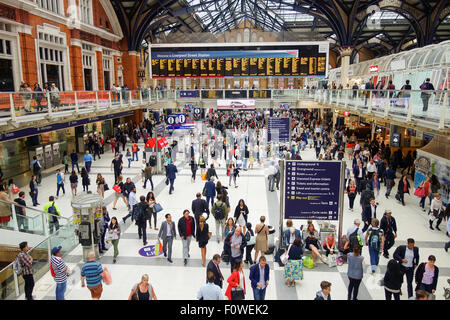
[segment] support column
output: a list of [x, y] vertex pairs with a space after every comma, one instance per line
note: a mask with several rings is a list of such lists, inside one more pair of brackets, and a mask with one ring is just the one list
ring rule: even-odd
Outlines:
[[348, 74], [350, 62], [350, 57], [354, 48], [351, 46], [346, 46], [344, 47], [340, 47], [339, 50], [341, 57], [341, 83], [344, 89], [346, 87], [348, 80]]
[[138, 72], [138, 64], [139, 56], [138, 58], [139, 53], [134, 51], [130, 51], [128, 52], [123, 52], [122, 59], [122, 65], [127, 67], [124, 67], [123, 72], [124, 85], [126, 84], [130, 90], [136, 90], [139, 85], [137, 70]]

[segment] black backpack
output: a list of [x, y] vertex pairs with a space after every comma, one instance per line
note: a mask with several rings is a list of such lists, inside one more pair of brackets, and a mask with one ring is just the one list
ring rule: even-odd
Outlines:
[[349, 237], [349, 242], [351, 250], [357, 246], [361, 247], [361, 246], [358, 239], [358, 227]]
[[34, 173], [36, 173], [40, 171], [40, 167], [37, 161], [33, 164], [33, 169]]
[[141, 204], [136, 204], [133, 208], [133, 212], [132, 214], [133, 218], [136, 222], [140, 222], [145, 219], [145, 214], [144, 209]]
[[225, 209], [223, 207], [223, 202], [221, 206], [215, 204], [214, 212], [214, 216], [216, 220], [223, 220], [225, 217]]
[[47, 212], [52, 215], [51, 218], [51, 222], [57, 222], [58, 220], [57, 216], [58, 214], [55, 206], [54, 205], [55, 203], [53, 202], [51, 206], [46, 210], [48, 210]]

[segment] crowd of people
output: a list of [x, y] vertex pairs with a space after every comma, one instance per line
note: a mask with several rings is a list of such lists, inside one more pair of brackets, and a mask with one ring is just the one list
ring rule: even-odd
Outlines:
[[[366, 245], [369, 253], [372, 274], [377, 273], [380, 253], [389, 260], [389, 249], [393, 247], [397, 233], [397, 225], [390, 209], [377, 218], [377, 209], [382, 183], [386, 188], [385, 198], [389, 197], [395, 182], [398, 169], [402, 169], [396, 196], [397, 201], [405, 204], [405, 195], [411, 187], [406, 174], [413, 174], [415, 153], [408, 152], [404, 160], [400, 149], [391, 156], [391, 148], [382, 141], [367, 139], [361, 145], [358, 139], [343, 127], [334, 127], [331, 121], [319, 120], [318, 113], [306, 111], [282, 111], [274, 113], [275, 117], [290, 116], [292, 123], [292, 143], [278, 146], [265, 140], [265, 114], [254, 112], [216, 112], [207, 114], [205, 129], [198, 135], [192, 132], [185, 146], [185, 159], [178, 159], [191, 167], [191, 183], [196, 181], [196, 174], [199, 166], [204, 186], [203, 191], [196, 193], [189, 210], [184, 208], [182, 218], [173, 222], [171, 213], [165, 213], [163, 222], [157, 228], [157, 215], [163, 207], [155, 198], [153, 180], [157, 164], [155, 152], [141, 162], [143, 189], [150, 180], [151, 190], [145, 195], [137, 195], [136, 186], [130, 177], [123, 177], [124, 161], [122, 151], [128, 160], [128, 168], [133, 161], [139, 162], [139, 141], [150, 139], [155, 122], [146, 121], [131, 127], [118, 128], [114, 136], [108, 139], [115, 157], [110, 164], [114, 175], [114, 198], [112, 209], [117, 210], [117, 201], [121, 198], [129, 213], [120, 219], [110, 216], [106, 207], [103, 207], [101, 253], [108, 250], [106, 243], [110, 241], [114, 249], [113, 264], [118, 260], [121, 229], [129, 218], [137, 225], [139, 238], [147, 246], [147, 227], [158, 231], [158, 239], [162, 240], [163, 254], [169, 263], [173, 263], [173, 242], [179, 236], [182, 243], [182, 258], [185, 266], [189, 263], [191, 242], [195, 240], [201, 252], [202, 267], [206, 267], [207, 282], [199, 289], [197, 298], [205, 300], [224, 300], [221, 289], [225, 280], [219, 265], [222, 261], [228, 263], [231, 273], [225, 295], [230, 300], [244, 300], [247, 290], [244, 263], [250, 267], [248, 276], [255, 300], [264, 300], [266, 289], [269, 285], [269, 265], [264, 254], [269, 250], [268, 240], [269, 230], [265, 216], [258, 217], [260, 222], [253, 228], [248, 218], [253, 212], [241, 198], [232, 214], [228, 188], [238, 188], [237, 179], [242, 171], [252, 170], [256, 165], [266, 169], [269, 193], [279, 189], [281, 172], [279, 161], [292, 159], [301, 160], [301, 151], [314, 148], [317, 160], [340, 160], [353, 163], [345, 172], [345, 189], [349, 199], [349, 210], [353, 213], [356, 196], [360, 196], [361, 215], [340, 239], [336, 239], [335, 232], [329, 232], [323, 243], [313, 220], [297, 230], [289, 219], [281, 236], [284, 250], [284, 277], [287, 286], [295, 286], [295, 280], [303, 280], [303, 269], [311, 255], [311, 265], [315, 268], [317, 257], [325, 264], [336, 263], [335, 255], [340, 255], [348, 264], [348, 299], [357, 300], [359, 287], [364, 275], [364, 259], [361, 254]], [[384, 282], [386, 300], [399, 299], [399, 291], [404, 277], [406, 277], [409, 298], [413, 296], [412, 283], [415, 271], [417, 297], [435, 293], [438, 273], [435, 256], [430, 256], [427, 263], [420, 264], [418, 251], [413, 239], [408, 239], [407, 246], [398, 246], [389, 262]], [[437, 219], [436, 229], [443, 219], [449, 221], [449, 206], [443, 208], [436, 176], [431, 176], [418, 187], [424, 191], [420, 199], [420, 208], [425, 209], [425, 199], [430, 198], [430, 216]], [[81, 170], [83, 191], [89, 192], [91, 162], [105, 152], [105, 138], [101, 135], [88, 140]], [[93, 257], [82, 269], [82, 285], [85, 278], [93, 299], [101, 298], [103, 269]], [[163, 160], [164, 172], [170, 195], [175, 189], [174, 184], [178, 170], [175, 164], [178, 144], [175, 140], [166, 151]], [[49, 227], [58, 231], [59, 210], [55, 200], [64, 189], [64, 175], [58, 169], [56, 198], [51, 195], [43, 210], [49, 213]], [[141, 281], [132, 288], [129, 299], [145, 300], [157, 297], [147, 275], [143, 275]], [[212, 260], [207, 263], [207, 245], [214, 235], [209, 220], [211, 214], [214, 219], [216, 242], [223, 242], [223, 252], [214, 254]], [[77, 195], [78, 156], [74, 151], [70, 156], [72, 171], [70, 178], [72, 194]], [[315, 300], [330, 300], [331, 283], [323, 281]], [[37, 204], [37, 190], [41, 177], [35, 171], [30, 186], [33, 204]], [[97, 191], [103, 198], [108, 186], [100, 173], [96, 177]], [[227, 187], [215, 170], [223, 163], [222, 158], [225, 162]], [[65, 265], [55, 258], [54, 269], [67, 273]], [[0, 184], [0, 199], [10, 199], [4, 186]], [[65, 285], [58, 285], [57, 298], [64, 298]], [[41, 166], [35, 158], [30, 167]], [[276, 254], [275, 260], [281, 262], [281, 256]], [[65, 171], [68, 171], [68, 155], [67, 159]], [[32, 283], [28, 280], [28, 291]], [[28, 249], [24, 246], [24, 255]]]

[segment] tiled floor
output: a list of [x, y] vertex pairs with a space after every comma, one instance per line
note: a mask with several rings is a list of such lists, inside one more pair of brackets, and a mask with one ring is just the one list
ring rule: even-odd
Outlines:
[[[110, 286], [104, 284], [102, 299], [124, 300], [128, 298], [132, 286], [140, 280], [142, 274], [147, 273], [159, 299], [195, 299], [198, 289], [205, 281], [205, 269], [201, 265], [201, 254], [196, 242], [192, 242], [190, 250], [191, 257], [187, 265], [183, 267], [181, 240], [174, 240], [172, 265], [162, 256], [148, 258], [140, 256], [137, 251], [143, 246], [137, 235], [137, 227], [128, 220], [122, 230], [122, 238], [119, 244], [119, 256], [116, 264], [112, 264], [112, 247], [99, 261], [111, 271], [113, 282]], [[437, 258], [436, 265], [441, 269], [437, 291], [437, 299], [443, 299], [443, 287], [447, 285], [447, 280], [450, 276], [450, 256], [443, 249], [444, 244], [448, 239], [444, 232], [429, 230], [426, 214], [419, 209], [417, 197], [406, 195], [406, 207], [401, 206], [394, 199], [385, 200], [383, 186], [380, 193], [378, 213], [384, 212], [387, 208], [391, 209], [398, 225], [398, 236], [395, 246], [390, 250], [391, 255], [397, 245], [405, 244], [407, 238], [413, 237], [420, 248], [420, 260], [425, 261], [429, 254], [434, 254]], [[266, 299], [277, 299], [309, 300], [314, 298], [322, 279], [332, 282], [332, 299], [346, 299], [348, 279], [346, 275], [347, 265], [331, 268], [321, 263], [313, 270], [305, 269], [303, 281], [297, 281], [295, 289], [284, 286], [283, 269], [273, 262], [273, 254], [268, 259], [271, 270]], [[266, 216], [268, 224], [278, 228], [279, 220], [279, 192], [268, 192], [264, 168], [257, 166], [253, 170], [243, 171], [238, 179], [238, 188], [230, 187], [229, 193], [232, 215], [239, 199], [245, 199], [250, 212], [249, 220], [254, 227], [262, 214]], [[190, 167], [182, 162], [184, 155], [180, 153], [177, 160], [178, 174], [173, 195], [169, 195], [163, 176], [154, 177], [156, 200], [162, 204], [164, 211], [158, 214], [158, 228], [165, 213], [171, 213], [175, 222], [181, 217], [183, 209], [190, 208], [196, 193], [202, 190], [204, 184], [198, 176], [195, 184], [190, 183]], [[87, 288], [81, 288], [79, 274], [82, 254], [80, 245], [65, 259], [75, 272], [69, 279], [66, 299], [73, 300], [77, 299], [84, 300], [91, 299]], [[374, 277], [367, 270], [360, 288], [359, 300], [384, 299], [384, 290], [376, 284], [383, 277], [388, 259], [380, 258], [380, 270]], [[100, 172], [105, 176], [108, 184], [112, 187], [114, 177], [109, 168], [113, 153], [109, 151], [92, 165], [91, 181], [95, 181], [94, 174]], [[34, 292], [38, 299], [55, 299], [55, 284], [49, 273], [37, 283]], [[140, 182], [140, 163], [133, 162], [132, 167], [124, 169], [123, 176], [135, 178], [138, 196], [148, 193], [149, 187], [144, 191]], [[46, 177], [40, 190], [39, 201], [42, 205], [48, 197], [56, 191], [56, 176]], [[345, 197], [343, 228], [344, 233], [356, 217], [360, 218], [359, 195], [355, 202], [355, 212], [348, 211], [348, 198]], [[126, 215], [126, 209], [123, 202], [118, 202], [118, 211], [112, 210], [113, 191], [107, 191], [105, 197], [110, 215], [120, 218]], [[214, 241], [215, 229], [213, 217], [209, 221], [213, 236], [207, 247], [207, 260], [211, 259], [213, 254], [222, 252], [222, 245]], [[66, 183], [66, 195], [57, 200], [64, 216], [71, 216], [70, 202], [71, 196], [68, 183]], [[221, 166], [217, 171], [221, 181], [229, 185], [222, 159]], [[304, 160], [314, 160], [315, 155], [311, 148], [301, 153]], [[247, 300], [252, 300], [253, 296], [248, 278], [248, 267], [246, 267]], [[148, 229], [149, 244], [155, 244], [157, 231]], [[230, 274], [230, 266], [223, 263], [221, 267], [226, 280]], [[367, 263], [369, 260], [368, 249], [364, 247], [363, 254]], [[402, 299], [406, 299], [406, 286], [404, 282]], [[297, 221], [293, 224], [298, 228], [304, 221]], [[445, 222], [441, 227], [445, 230]]]

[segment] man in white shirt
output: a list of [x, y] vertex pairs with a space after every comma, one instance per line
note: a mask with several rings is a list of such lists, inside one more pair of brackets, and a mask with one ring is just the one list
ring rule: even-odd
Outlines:
[[200, 300], [224, 300], [224, 297], [221, 288], [215, 284], [214, 285], [215, 278], [215, 274], [214, 276], [213, 272], [209, 271], [207, 274], [207, 278], [208, 282], [200, 287], [200, 288], [197, 295], [197, 299]]
[[275, 166], [275, 161], [271, 161], [271, 162], [268, 168], [269, 187], [269, 191], [273, 192], [274, 191], [275, 179], [276, 173], [277, 175], [277, 170]]
[[377, 170], [376, 164], [375, 164], [373, 159], [371, 159], [367, 165], [366, 169], [367, 169], [368, 178], [369, 180], [371, 179], [373, 175]]

